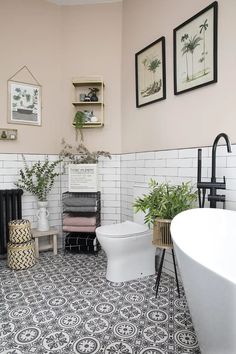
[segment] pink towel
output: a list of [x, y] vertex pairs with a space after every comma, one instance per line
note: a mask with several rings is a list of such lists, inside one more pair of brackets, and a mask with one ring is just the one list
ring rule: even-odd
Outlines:
[[63, 225], [66, 226], [95, 226], [96, 224], [96, 217], [79, 217], [65, 216], [63, 220]]
[[95, 232], [96, 226], [63, 226], [63, 231], [68, 232]]

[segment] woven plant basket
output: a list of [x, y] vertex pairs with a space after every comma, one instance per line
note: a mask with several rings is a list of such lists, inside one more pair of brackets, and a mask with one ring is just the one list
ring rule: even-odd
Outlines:
[[36, 260], [35, 259], [35, 247], [34, 242], [32, 239], [31, 241], [23, 243], [17, 244], [8, 242], [7, 253], [7, 261], [9, 268], [16, 270], [20, 270], [25, 269], [31, 267], [35, 264]]
[[173, 246], [173, 244], [170, 231], [170, 225], [172, 220], [166, 219], [159, 219], [157, 218], [154, 223], [153, 230], [153, 241], [152, 243], [156, 246], [162, 248], [172, 248]]
[[30, 241], [32, 239], [31, 230], [31, 225], [29, 221], [27, 220], [22, 219], [20, 220], [13, 220], [8, 223], [9, 231], [9, 237], [10, 243], [22, 243]]

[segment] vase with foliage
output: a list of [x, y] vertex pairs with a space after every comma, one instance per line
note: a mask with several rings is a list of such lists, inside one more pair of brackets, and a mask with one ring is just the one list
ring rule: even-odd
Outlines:
[[[149, 226], [153, 225], [153, 231], [154, 243], [158, 239], [163, 241], [163, 237], [170, 240], [170, 233], [169, 229], [171, 221], [175, 216], [181, 212], [193, 207], [195, 202], [197, 199], [197, 193], [193, 189], [190, 182], [186, 182], [179, 185], [171, 185], [168, 183], [163, 183], [159, 184], [156, 180], [151, 179], [149, 183], [149, 187], [150, 191], [149, 194], [144, 195], [136, 199], [134, 203], [134, 208], [135, 212], [142, 212], [146, 215], [144, 220]], [[168, 235], [163, 234], [167, 231]], [[166, 241], [162, 243], [166, 244]]]
[[49, 229], [48, 216], [49, 214], [47, 210], [47, 198], [48, 194], [51, 190], [55, 182], [56, 177], [62, 173], [56, 171], [56, 167], [60, 164], [61, 160], [58, 160], [51, 162], [47, 159], [42, 162], [40, 161], [33, 163], [30, 167], [27, 163], [23, 155], [24, 169], [20, 169], [20, 177], [15, 184], [18, 187], [32, 194], [37, 197], [38, 201], [39, 210], [37, 214], [38, 220], [38, 231], [46, 231]]

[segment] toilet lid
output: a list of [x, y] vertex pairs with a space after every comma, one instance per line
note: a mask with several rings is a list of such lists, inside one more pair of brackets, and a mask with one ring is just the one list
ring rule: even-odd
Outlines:
[[124, 221], [126, 222], [115, 224], [107, 225], [99, 227], [96, 230], [99, 234], [108, 237], [120, 237], [118, 238], [125, 237], [129, 237], [143, 235], [141, 234], [147, 233], [148, 230], [149, 232], [149, 228], [145, 225], [141, 225], [134, 222], [128, 221]]

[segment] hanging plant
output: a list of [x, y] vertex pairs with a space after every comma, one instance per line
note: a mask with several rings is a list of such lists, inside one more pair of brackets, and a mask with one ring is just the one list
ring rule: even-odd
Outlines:
[[74, 117], [73, 126], [75, 127], [76, 131], [76, 142], [78, 139], [78, 131], [80, 134], [80, 138], [82, 142], [84, 140], [83, 135], [83, 128], [86, 121], [86, 117], [85, 113], [81, 111], [77, 111]]

